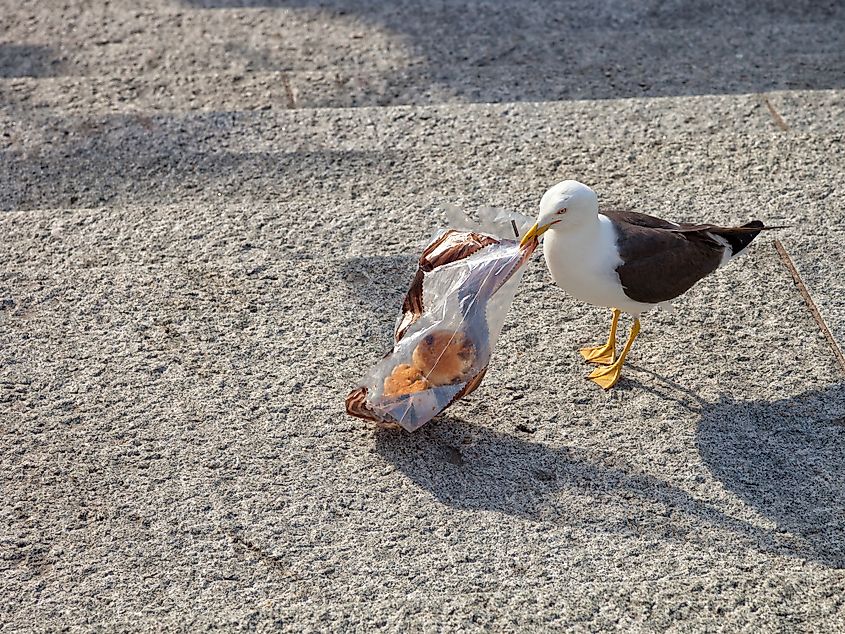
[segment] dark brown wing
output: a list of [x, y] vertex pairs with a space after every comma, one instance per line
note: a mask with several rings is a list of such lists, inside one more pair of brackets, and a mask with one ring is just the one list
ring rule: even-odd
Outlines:
[[615, 222], [622, 222], [641, 227], [663, 229], [677, 229], [683, 226], [679, 224], [667, 221], [660, 218], [641, 213], [624, 210], [604, 210], [600, 212], [605, 215]]
[[[685, 226], [635, 212], [602, 211], [613, 223], [617, 236], [617, 247], [623, 262], [616, 270], [619, 276], [626, 295], [635, 301], [654, 304], [670, 300], [678, 297], [719, 266], [725, 247], [711, 237], [705, 229], [684, 231]], [[693, 225], [686, 225], [691, 230]]]

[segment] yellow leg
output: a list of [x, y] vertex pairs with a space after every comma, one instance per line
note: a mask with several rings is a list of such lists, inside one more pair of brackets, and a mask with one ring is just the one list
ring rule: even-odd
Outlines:
[[611, 388], [619, 381], [622, 366], [634, 342], [640, 331], [640, 322], [637, 317], [634, 321], [627, 341], [619, 358], [611, 366], [604, 366], [597, 368], [587, 377], [596, 383], [606, 390]]
[[615, 357], [615, 351], [617, 327], [621, 312], [619, 309], [614, 308], [612, 312], [612, 319], [609, 338], [605, 345], [593, 347], [587, 347], [580, 349], [580, 352], [585, 359], [590, 362], [600, 364], [613, 364]]

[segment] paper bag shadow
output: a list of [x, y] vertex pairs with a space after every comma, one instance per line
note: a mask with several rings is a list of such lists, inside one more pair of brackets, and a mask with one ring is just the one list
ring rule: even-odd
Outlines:
[[[414, 434], [388, 430], [377, 431], [376, 450], [424, 490], [430, 491], [441, 502], [460, 509], [487, 510], [544, 521], [599, 525], [610, 532], [630, 530], [618, 518], [628, 512], [653, 517], [687, 517], [695, 528], [703, 525], [726, 530], [752, 547], [845, 569], [845, 451], [845, 424], [835, 418], [818, 421], [794, 415], [826, 400], [835, 400], [841, 408], [845, 402], [845, 388], [839, 387], [825, 393], [812, 393], [784, 401], [742, 403], [729, 400], [703, 405], [698, 430], [699, 451], [706, 466], [725, 488], [778, 525], [776, 531], [762, 528], [727, 514], [721, 509], [660, 478], [595, 461], [570, 448], [553, 448], [515, 436], [470, 424], [445, 414]], [[571, 503], [562, 513], [556, 509], [555, 493], [565, 489], [595, 499], [596, 504], [585, 504], [578, 516], [573, 516]], [[664, 522], [654, 522], [650, 529], [670, 538]], [[602, 515], [603, 505], [616, 505], [616, 511]], [[686, 538], [694, 541], [699, 531], [691, 529]]]

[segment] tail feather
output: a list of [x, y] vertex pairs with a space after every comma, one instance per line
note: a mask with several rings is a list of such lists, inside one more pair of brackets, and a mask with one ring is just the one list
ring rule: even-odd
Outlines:
[[724, 239], [729, 245], [733, 256], [735, 256], [744, 250], [761, 231], [765, 228], [763, 223], [759, 220], [755, 220], [738, 227], [741, 231], [726, 229], [710, 229], [710, 233], [714, 234]]
[[767, 226], [759, 220], [755, 220], [741, 226], [735, 227], [725, 227], [709, 224], [685, 224], [669, 230], [675, 233], [681, 233], [692, 239], [703, 239], [714, 245], [725, 249], [724, 253], [723, 264], [741, 252], [763, 231], [767, 230], [787, 228], [787, 226]]

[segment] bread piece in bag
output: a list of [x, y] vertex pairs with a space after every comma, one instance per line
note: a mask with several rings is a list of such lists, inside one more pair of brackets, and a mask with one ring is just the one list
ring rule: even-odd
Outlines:
[[536, 240], [522, 247], [516, 241], [497, 238], [480, 232], [448, 230], [427, 246], [420, 259], [417, 272], [402, 305], [402, 312], [397, 325], [393, 350], [367, 372], [359, 386], [346, 397], [346, 409], [349, 414], [374, 421], [383, 426], [400, 426], [408, 431], [416, 430], [456, 401], [476, 389], [483, 378], [523, 271], [522, 267], [537, 247]]

